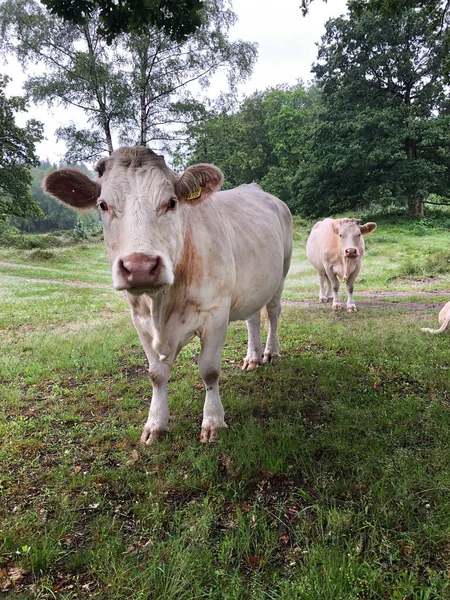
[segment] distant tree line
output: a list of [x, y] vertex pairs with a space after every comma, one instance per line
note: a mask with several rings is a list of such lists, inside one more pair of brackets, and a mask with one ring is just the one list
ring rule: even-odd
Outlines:
[[370, 2], [361, 10], [362, 3], [349, 3], [349, 16], [329, 20], [318, 51], [318, 62], [312, 67], [316, 77], [313, 86], [282, 87], [257, 93], [244, 100], [237, 111], [214, 112], [191, 129], [190, 144], [179, 150], [187, 162], [210, 161], [222, 168], [229, 186], [251, 181], [257, 181], [268, 191], [284, 199], [294, 212], [315, 217], [376, 205], [394, 204], [407, 206], [410, 216], [422, 216], [424, 204], [431, 193], [443, 197], [443, 203], [450, 203], [450, 105], [445, 67], [449, 52], [448, 38], [440, 20], [423, 4], [386, 14], [374, 9]]
[[[118, 34], [113, 14], [109, 23], [101, 9], [109, 4], [103, 0], [65, 3], [71, 23], [66, 23], [35, 0], [5, 0], [0, 6], [0, 49], [15, 56], [25, 65], [41, 65], [46, 68], [25, 83], [29, 100], [83, 108], [90, 124], [85, 129], [73, 123], [57, 132], [67, 145], [67, 163], [93, 163], [100, 155], [112, 152], [116, 144], [158, 145], [171, 152], [174, 166], [180, 169], [195, 162], [213, 162], [224, 171], [226, 188], [254, 181], [284, 200], [295, 214], [318, 217], [370, 207], [405, 206], [412, 217], [422, 216], [426, 202], [450, 203], [450, 187], [449, 0], [348, 0], [348, 15], [328, 21], [319, 47], [313, 82], [259, 91], [237, 103], [234, 86], [250, 74], [257, 54], [254, 43], [229, 41], [228, 32], [235, 19], [228, 0], [193, 1], [191, 33], [175, 27], [170, 36], [163, 26], [152, 26], [143, 33], [132, 14]], [[73, 226], [74, 215], [41, 193], [40, 183], [50, 165], [35, 166], [34, 144], [43, 134], [34, 121], [20, 133], [14, 125], [13, 112], [25, 108], [25, 100], [5, 98], [1, 84], [6, 116], [3, 127], [16, 142], [5, 146], [1, 165], [15, 166], [14, 152], [27, 175], [12, 177], [10, 182], [30, 186], [21, 201], [11, 201], [23, 188], [0, 186], [0, 215], [33, 215], [20, 226], [38, 231]], [[213, 72], [226, 70], [231, 94], [225, 94], [212, 105], [189, 88], [193, 81], [207, 87]], [[55, 12], [60, 3], [48, 0], [43, 2]], [[29, 152], [25, 154], [17, 140], [18, 133]], [[120, 11], [133, 3], [117, 3]], [[311, 0], [304, 0], [301, 5], [307, 10]]]

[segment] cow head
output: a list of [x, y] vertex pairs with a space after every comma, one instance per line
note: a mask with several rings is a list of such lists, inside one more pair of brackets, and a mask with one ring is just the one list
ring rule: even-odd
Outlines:
[[376, 227], [376, 223], [372, 222], [369, 222], [363, 225], [359, 219], [352, 219], [344, 218], [335, 220], [333, 226], [334, 231], [339, 237], [339, 246], [341, 257], [350, 260], [355, 259], [364, 255], [365, 245], [363, 236], [373, 231]]
[[214, 165], [200, 164], [189, 167], [180, 177], [167, 167], [163, 157], [144, 147], [125, 147], [117, 150], [110, 157], [101, 159], [95, 167], [99, 177], [94, 181], [75, 169], [63, 169], [52, 172], [44, 179], [43, 190], [74, 209], [98, 208], [101, 216], [114, 286], [117, 290], [125, 290], [138, 295], [144, 293], [154, 294], [173, 283], [177, 259], [183, 244], [181, 213], [190, 209], [190, 205], [202, 202], [221, 187], [224, 175]]

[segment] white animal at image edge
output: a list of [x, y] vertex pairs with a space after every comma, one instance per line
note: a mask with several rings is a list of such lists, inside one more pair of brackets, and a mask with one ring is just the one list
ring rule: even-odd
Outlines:
[[421, 331], [433, 334], [439, 334], [443, 332], [448, 329], [450, 322], [450, 302], [446, 303], [440, 311], [438, 317], [440, 328], [438, 329], [425, 328], [421, 328]]
[[[218, 383], [221, 367], [221, 354], [230, 320], [247, 320], [248, 348], [243, 370], [252, 370], [263, 362], [275, 361], [279, 356], [278, 324], [284, 280], [289, 270], [292, 250], [292, 218], [288, 207], [280, 200], [262, 190], [257, 184], [243, 185], [235, 189], [217, 192], [223, 182], [223, 175], [216, 166], [204, 164], [190, 166], [180, 177], [167, 167], [163, 158], [145, 147], [119, 148], [97, 164], [98, 179], [94, 181], [74, 169], [62, 169], [48, 174], [43, 184], [44, 190], [71, 207], [82, 209], [98, 207], [101, 212], [105, 239], [114, 287], [123, 291], [131, 310], [132, 319], [146, 353], [153, 390], [148, 419], [141, 437], [142, 442], [149, 444], [168, 429], [169, 416], [167, 388], [172, 366], [180, 350], [197, 335], [202, 343], [198, 365], [206, 390], [201, 435], [201, 441], [216, 441], [219, 429], [226, 427]], [[268, 334], [264, 352], [260, 341], [260, 311], [264, 306], [268, 317]]]
[[362, 225], [360, 220], [347, 218], [337, 219], [326, 218], [322, 221], [317, 222], [313, 227], [307, 241], [306, 250], [307, 259], [318, 272], [319, 280], [319, 302], [327, 302], [332, 301], [333, 310], [341, 310], [338, 293], [339, 289], [339, 279], [346, 282], [347, 300], [347, 312], [356, 312], [356, 306], [353, 298], [354, 284], [361, 267], [361, 261], [365, 251], [364, 235], [370, 233], [376, 229], [376, 223], [370, 222]]

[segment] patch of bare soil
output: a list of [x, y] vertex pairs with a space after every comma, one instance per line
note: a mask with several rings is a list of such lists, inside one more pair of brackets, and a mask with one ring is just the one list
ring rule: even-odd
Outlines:
[[[425, 300], [430, 300], [434, 297], [450, 294], [450, 290], [428, 291], [373, 291], [357, 290], [355, 294], [358, 308], [373, 308], [396, 309], [417, 311], [440, 308], [442, 307], [442, 302], [405, 302], [392, 300], [396, 298], [409, 298], [413, 297]], [[331, 303], [326, 304], [319, 303], [318, 300], [282, 300], [282, 304], [286, 305], [310, 307], [313, 308], [321, 308], [325, 310], [331, 310]], [[364, 299], [358, 301], [358, 296], [362, 296]], [[302, 292], [298, 292], [300, 297], [304, 294]], [[342, 310], [345, 311], [345, 305]]]

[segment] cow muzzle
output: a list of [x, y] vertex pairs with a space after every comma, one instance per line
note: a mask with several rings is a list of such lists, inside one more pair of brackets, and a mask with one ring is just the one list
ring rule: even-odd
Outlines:
[[119, 290], [127, 290], [131, 292], [141, 293], [154, 291], [169, 283], [163, 275], [164, 267], [164, 263], [161, 255], [149, 255], [142, 253], [133, 253], [122, 258], [118, 258], [113, 269], [113, 275], [114, 287]]
[[345, 258], [354, 259], [358, 257], [358, 251], [356, 248], [352, 248], [350, 247], [345, 249]]

